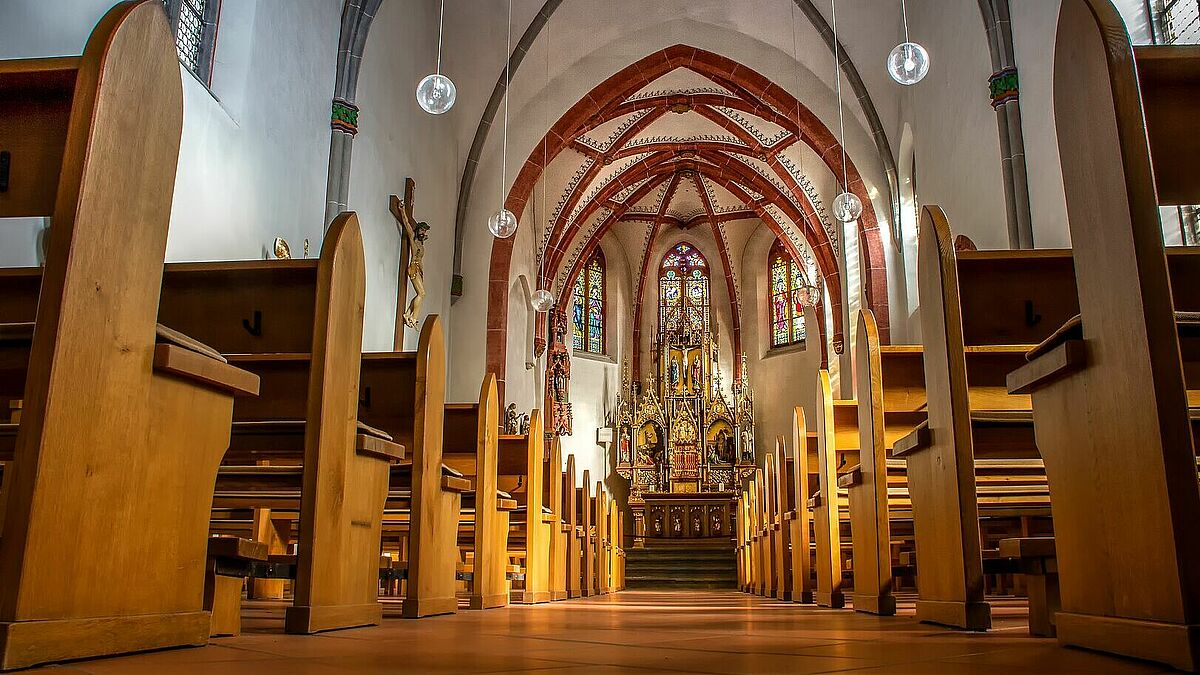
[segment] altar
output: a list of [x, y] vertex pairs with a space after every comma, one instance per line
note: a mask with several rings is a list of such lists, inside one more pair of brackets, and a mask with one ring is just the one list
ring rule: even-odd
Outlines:
[[722, 388], [716, 341], [706, 325], [664, 329], [655, 341], [655, 370], [646, 387], [625, 377], [616, 414], [617, 473], [630, 481], [629, 505], [634, 515], [634, 548], [681, 539], [728, 543], [734, 536], [734, 503], [741, 481], [753, 474], [755, 466], [753, 408], [753, 394], [747, 385], [743, 359], [741, 372], [734, 378], [730, 397]]

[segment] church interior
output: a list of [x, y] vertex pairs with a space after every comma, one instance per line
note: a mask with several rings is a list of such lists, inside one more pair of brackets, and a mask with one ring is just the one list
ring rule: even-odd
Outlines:
[[1200, 670], [1200, 459], [1200, 0], [2, 0], [0, 29], [0, 671], [53, 669], [65, 673], [683, 672], [690, 673], [1152, 673]]

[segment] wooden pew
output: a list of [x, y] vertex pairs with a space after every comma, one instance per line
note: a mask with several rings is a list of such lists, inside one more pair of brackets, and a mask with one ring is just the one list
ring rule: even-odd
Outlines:
[[562, 476], [563, 518], [566, 528], [566, 555], [565, 568], [568, 598], [572, 599], [582, 597], [582, 544], [584, 537], [581, 532], [581, 517], [576, 495], [576, 473], [575, 458], [572, 454], [567, 457], [565, 470]]
[[[164, 274], [161, 320], [185, 326], [263, 380], [263, 395], [235, 406], [233, 436], [220, 474], [214, 507], [274, 505], [253, 496], [260, 486], [275, 492], [277, 516], [291, 512], [299, 522], [293, 604], [286, 611], [285, 631], [303, 634], [380, 623], [383, 610], [377, 599], [380, 529], [388, 491], [389, 465], [404, 458], [404, 449], [392, 434], [359, 421], [362, 319], [365, 296], [365, 263], [357, 216], [344, 212], [327, 230], [319, 260], [171, 263]], [[293, 465], [280, 467], [254, 467], [260, 460]], [[232, 503], [224, 492], [236, 486]], [[434, 408], [441, 426], [441, 405]]]
[[774, 522], [778, 544], [775, 548], [776, 589], [775, 598], [791, 602], [793, 591], [791, 549], [791, 523], [796, 516], [795, 484], [793, 478], [796, 465], [787, 456], [785, 439], [781, 436], [776, 439], [773, 458], [776, 470], [774, 490], [775, 500], [774, 511], [777, 516]]
[[750, 501], [749, 491], [744, 484], [738, 487], [738, 504], [737, 527], [733, 529], [737, 539], [733, 547], [733, 553], [738, 563], [738, 590], [744, 592], [749, 589], [749, 564], [748, 559], [749, 553], [746, 547], [746, 514], [750, 513], [745, 503]]
[[564, 476], [560, 437], [554, 436], [550, 441], [543, 471], [545, 487], [543, 493], [544, 504], [548, 507], [554, 518], [550, 525], [549, 541], [548, 584], [553, 602], [567, 599], [567, 532], [568, 526], [565, 519]]
[[754, 570], [754, 584], [752, 588], [752, 593], [759, 596], [764, 596], [769, 585], [768, 578], [770, 574], [770, 558], [766, 533], [766, 497], [765, 476], [762, 468], [756, 468], [752, 483], [754, 490], [751, 502], [751, 521], [752, 527], [751, 534], [753, 550]]
[[160, 2], [117, 3], [98, 23], [80, 57], [0, 61], [0, 152], [4, 157], [0, 217], [51, 216], [44, 269], [0, 272], [0, 323], [19, 324], [0, 347], [0, 398], [21, 400], [19, 421], [0, 427], [0, 462], [6, 462], [4, 531], [0, 544], [0, 670], [50, 662], [207, 642], [211, 616], [202, 610], [207, 514], [215, 472], [228, 437], [233, 394], [257, 392], [257, 381], [188, 337], [155, 326], [182, 123], [182, 89], [174, 43]]
[[593, 522], [593, 514], [590, 475], [590, 470], [585, 469], [582, 474], [581, 486], [575, 488], [576, 496], [576, 509], [580, 519], [579, 528], [581, 564], [581, 597], [588, 597], [598, 595], [598, 589], [596, 572], [595, 537], [595, 530]]
[[511, 590], [512, 603], [529, 604], [550, 602], [549, 568], [551, 525], [557, 523], [557, 515], [546, 512], [544, 501], [545, 440], [540, 410], [534, 409], [531, 414], [530, 429], [528, 435], [500, 435], [499, 473], [502, 478], [501, 488], [513, 495], [521, 506], [513, 514], [513, 525], [509, 537], [509, 556], [519, 562], [523, 570], [522, 588]]
[[[977, 630], [990, 628], [990, 608], [985, 601], [977, 479], [978, 459], [1037, 460], [1038, 452], [1033, 437], [1029, 398], [1009, 395], [1001, 382], [1035, 336], [1045, 334], [1054, 319], [1071, 312], [1072, 283], [1061, 252], [955, 252], [949, 223], [937, 206], [924, 207], [918, 251], [925, 391], [928, 401], [928, 422], [903, 439], [893, 442], [892, 457], [905, 458], [908, 494], [912, 504], [919, 592], [916, 615], [920, 620]], [[1024, 308], [1005, 306], [1021, 302], [1026, 297]]]
[[1193, 527], [1200, 515], [1200, 490], [1196, 481], [1194, 331], [1185, 313], [1199, 310], [1194, 273], [1188, 273], [1190, 255], [1165, 255], [1158, 205], [1200, 203], [1200, 185], [1194, 169], [1196, 103], [1200, 80], [1200, 56], [1196, 47], [1131, 47], [1119, 14], [1107, 0], [1063, 0], [1055, 62], [1055, 105], [1080, 316], [1030, 353], [1029, 364], [1009, 375], [1010, 391], [1032, 394], [1038, 444], [1042, 451], [1051, 490], [1062, 610], [1056, 616], [1059, 643], [1163, 662], [1186, 671], [1200, 667], [1200, 544]]
[[828, 371], [823, 369], [818, 372], [817, 385], [824, 403], [817, 417], [817, 458], [819, 489], [808, 501], [814, 523], [814, 539], [816, 546], [815, 566], [816, 580], [815, 602], [820, 606], [839, 608], [844, 606], [840, 524], [839, 515], [839, 498], [837, 484], [837, 460], [835, 430], [835, 404], [832, 394]]
[[896, 613], [896, 603], [892, 591], [893, 579], [888, 500], [887, 444], [884, 438], [884, 407], [879, 336], [873, 313], [864, 309], [859, 316], [856, 352], [856, 390], [858, 398], [859, 442], [859, 475], [848, 481], [839, 480], [839, 485], [847, 486], [852, 527], [854, 586], [852, 598], [854, 610], [889, 616]]
[[779, 529], [781, 518], [778, 507], [778, 474], [774, 454], [768, 453], [764, 459], [764, 469], [763, 535], [765, 539], [764, 552], [767, 557], [767, 577], [764, 581], [763, 594], [767, 597], [775, 597], [780, 590], [779, 578], [782, 573], [782, 556], [780, 548]]
[[509, 593], [507, 588], [509, 513], [516, 509], [516, 502], [498, 490], [498, 458], [499, 404], [495, 374], [488, 374], [484, 379], [478, 404], [446, 404], [445, 412], [443, 462], [472, 482], [473, 490], [463, 495], [464, 503], [460, 517], [460, 548], [473, 555], [467, 583], [468, 606], [472, 609], [486, 609], [508, 605]]
[[790, 521], [790, 537], [791, 541], [790, 562], [793, 601], [807, 604], [813, 603], [816, 588], [813, 573], [813, 559], [811, 550], [813, 542], [813, 518], [807, 504], [812, 491], [809, 484], [808, 460], [810, 440], [803, 406], [796, 406], [793, 413], [792, 462], [794, 468], [791, 488], [795, 496], [795, 518]]
[[[416, 352], [385, 352], [364, 354], [361, 359], [363, 395], [359, 402], [359, 419], [387, 430], [411, 449], [410, 460], [390, 470], [388, 508], [385, 516], [389, 530], [399, 530], [405, 554], [405, 594], [402, 614], [408, 619], [456, 612], [457, 608], [455, 569], [459, 560], [458, 537], [462, 498], [470, 492], [470, 481], [445, 464], [445, 346], [440, 317], [431, 315], [425, 319]], [[475, 436], [462, 439], [461, 451], [467, 454], [488, 436], [479, 434], [481, 407], [463, 413], [470, 421], [464, 422], [468, 435], [473, 429]], [[486, 378], [482, 388], [488, 389]]]
[[608, 538], [608, 510], [609, 498], [602, 481], [597, 480], [595, 486], [595, 492], [591, 502], [592, 518], [596, 533], [594, 550], [597, 593], [603, 595], [610, 593], [610, 588], [608, 552], [609, 543]]

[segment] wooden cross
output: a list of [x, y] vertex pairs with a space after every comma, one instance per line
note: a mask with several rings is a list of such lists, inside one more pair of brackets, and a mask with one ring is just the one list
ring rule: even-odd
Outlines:
[[405, 325], [403, 316], [408, 300], [408, 272], [411, 259], [411, 248], [408, 243], [403, 224], [406, 217], [409, 223], [416, 223], [413, 208], [415, 196], [415, 181], [410, 177], [406, 177], [403, 200], [395, 195], [390, 195], [390, 211], [396, 219], [400, 237], [400, 252], [397, 289], [397, 296], [393, 351], [402, 351]]

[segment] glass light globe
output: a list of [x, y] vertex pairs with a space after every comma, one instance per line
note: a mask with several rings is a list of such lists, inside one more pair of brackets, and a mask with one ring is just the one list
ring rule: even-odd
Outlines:
[[833, 212], [836, 219], [841, 222], [846, 223], [852, 222], [858, 219], [862, 213], [863, 209], [862, 203], [858, 197], [852, 193], [848, 192], [843, 192], [833, 201]]
[[892, 78], [901, 85], [911, 86], [921, 81], [929, 73], [930, 59], [928, 51], [920, 44], [912, 42], [906, 42], [898, 45], [890, 53], [887, 60], [887, 69]]
[[421, 80], [416, 91], [416, 97], [419, 104], [426, 112], [436, 115], [443, 114], [452, 108], [456, 100], [456, 88], [453, 82], [446, 76], [439, 74], [431, 74]]
[[491, 215], [488, 220], [488, 228], [495, 237], [505, 239], [511, 237], [516, 231], [518, 226], [518, 222], [515, 216], [512, 212], [506, 209], [503, 209]]
[[531, 302], [536, 312], [543, 313], [549, 311], [553, 305], [553, 297], [551, 293], [544, 289], [539, 289], [532, 296]]

